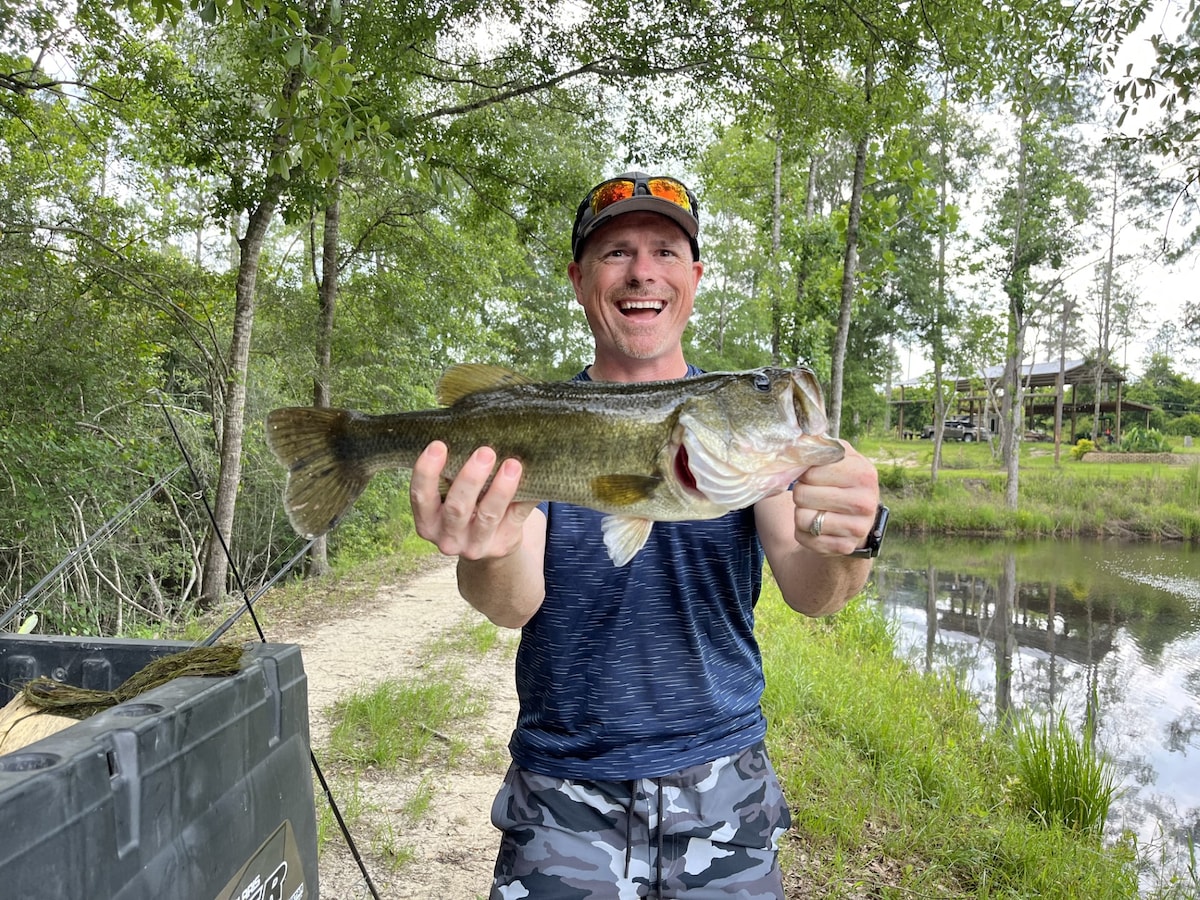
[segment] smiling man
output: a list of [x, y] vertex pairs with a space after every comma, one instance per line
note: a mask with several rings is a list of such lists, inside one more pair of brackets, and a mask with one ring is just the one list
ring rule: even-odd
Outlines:
[[[764, 900], [784, 897], [776, 850], [791, 818], [764, 746], [763, 671], [752, 627], [766, 559], [788, 605], [807, 616], [838, 611], [866, 582], [881, 534], [876, 469], [848, 445], [842, 461], [808, 469], [790, 490], [714, 520], [656, 523], [646, 545], [627, 566], [614, 567], [605, 553], [600, 513], [563, 503], [515, 503], [521, 463], [478, 448], [442, 497], [439, 489], [447, 448], [435, 441], [412, 469], [411, 496], [417, 532], [448, 554], [458, 554], [459, 588], [465, 599], [499, 625], [523, 629], [515, 669], [521, 709], [510, 745], [513, 761], [492, 809], [492, 821], [502, 833], [491, 898], [610, 900], [639, 897]], [[601, 183], [587, 193], [576, 214], [568, 273], [595, 339], [595, 357], [577, 380], [632, 382], [683, 378], [700, 372], [686, 361], [681, 341], [702, 275], [696, 195], [675, 178], [631, 172]]]

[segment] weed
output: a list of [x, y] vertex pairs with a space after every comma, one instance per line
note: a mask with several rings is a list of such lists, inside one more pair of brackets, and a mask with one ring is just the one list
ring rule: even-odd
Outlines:
[[338, 701], [335, 707], [336, 722], [330, 736], [331, 751], [338, 759], [357, 765], [372, 765], [388, 769], [403, 761], [413, 762], [422, 756], [435, 739], [449, 743], [452, 753], [462, 748], [442, 733], [447, 723], [478, 712], [478, 703], [456, 678], [445, 675], [418, 683], [412, 683], [390, 678], [364, 691], [356, 692]]
[[1037, 721], [1028, 717], [1018, 722], [1014, 734], [1018, 773], [1021, 780], [1023, 798], [1031, 818], [1044, 824], [1058, 824], [1098, 838], [1101, 834], [1112, 802], [1116, 796], [1115, 777], [1110, 764], [1092, 748], [1089, 728], [1085, 729], [1085, 740], [1077, 739], [1064, 713]]

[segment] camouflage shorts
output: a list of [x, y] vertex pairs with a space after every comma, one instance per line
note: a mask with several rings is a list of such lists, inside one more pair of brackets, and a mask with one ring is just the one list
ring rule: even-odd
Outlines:
[[628, 898], [680, 898], [684, 900], [737, 897], [746, 900], [782, 900], [783, 890], [777, 855], [779, 839], [790, 824], [790, 814], [763, 744], [740, 753], [663, 777], [621, 782], [595, 782], [558, 779], [511, 766], [491, 810], [492, 823], [503, 832], [490, 899], [495, 900], [624, 900]]

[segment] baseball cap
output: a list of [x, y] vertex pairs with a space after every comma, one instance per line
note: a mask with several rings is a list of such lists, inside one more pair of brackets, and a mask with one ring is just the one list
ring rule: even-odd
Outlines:
[[698, 241], [699, 219], [698, 204], [694, 193], [677, 179], [669, 176], [651, 176], [639, 171], [633, 171], [608, 179], [592, 188], [578, 207], [572, 233], [572, 251], [574, 259], [578, 262], [586, 239], [605, 223], [621, 214], [637, 211], [649, 211], [664, 215], [676, 222], [689, 238], [695, 261], [700, 259]]

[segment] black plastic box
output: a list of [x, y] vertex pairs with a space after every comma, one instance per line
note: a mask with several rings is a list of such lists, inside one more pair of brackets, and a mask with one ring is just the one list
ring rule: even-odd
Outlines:
[[[33, 900], [149, 900], [156, 897], [189, 900], [302, 900], [318, 897], [316, 831], [310, 762], [306, 679], [298, 645], [249, 644], [239, 674], [222, 678], [181, 677], [19, 750], [0, 757], [0, 896]], [[110, 690], [157, 657], [189, 648], [187, 643], [0, 635], [0, 705], [27, 681], [40, 674], [83, 687]]]

